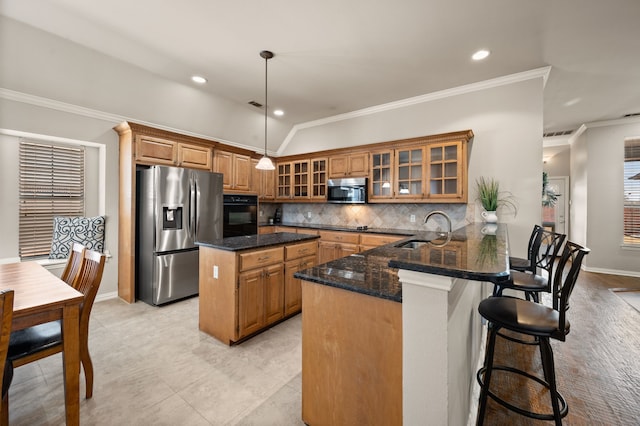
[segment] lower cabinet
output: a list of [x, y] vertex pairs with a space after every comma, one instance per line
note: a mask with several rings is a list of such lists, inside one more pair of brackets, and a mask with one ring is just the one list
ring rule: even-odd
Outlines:
[[200, 246], [199, 287], [199, 328], [226, 344], [230, 345], [264, 329], [288, 316], [298, 313], [301, 308], [301, 293], [299, 280], [292, 278], [295, 271], [311, 267], [315, 262], [317, 240], [311, 240], [272, 247], [236, 252], [217, 249], [204, 246]]
[[292, 260], [286, 262], [285, 267], [285, 290], [284, 311], [284, 315], [287, 316], [301, 311], [302, 303], [301, 280], [294, 277], [294, 274], [299, 271], [316, 266], [316, 255], [311, 255], [309, 256]]
[[357, 233], [332, 231], [320, 231], [319, 234], [321, 239], [318, 245], [318, 263], [321, 264], [343, 257], [358, 253], [359, 234]]
[[283, 318], [284, 306], [283, 264], [277, 264], [240, 273], [238, 277], [238, 340], [260, 330], [265, 326], [273, 323]]

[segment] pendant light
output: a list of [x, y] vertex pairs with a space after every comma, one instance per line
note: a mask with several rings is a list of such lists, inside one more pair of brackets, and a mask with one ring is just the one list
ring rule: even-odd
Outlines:
[[267, 66], [268, 60], [274, 57], [274, 54], [270, 51], [260, 51], [260, 56], [265, 59], [265, 94], [264, 117], [264, 133], [265, 131], [264, 140], [264, 156], [261, 158], [256, 166], [256, 169], [265, 170], [274, 170], [275, 167], [272, 161], [267, 155], [267, 122], [268, 106], [267, 77]]

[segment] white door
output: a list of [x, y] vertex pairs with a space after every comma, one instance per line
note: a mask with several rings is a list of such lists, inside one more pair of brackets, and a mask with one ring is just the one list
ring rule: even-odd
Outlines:
[[569, 181], [569, 177], [548, 177], [548, 188], [554, 192], [557, 196], [557, 200], [554, 206], [550, 207], [543, 207], [542, 211], [543, 211], [542, 223], [543, 227], [547, 227], [552, 228], [556, 233], [567, 234], [569, 227], [568, 221]]

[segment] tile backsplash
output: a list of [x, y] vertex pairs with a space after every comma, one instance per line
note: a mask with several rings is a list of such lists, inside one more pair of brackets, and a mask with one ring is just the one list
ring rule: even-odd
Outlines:
[[[474, 204], [380, 204], [346, 205], [323, 203], [285, 203], [283, 204], [262, 204], [260, 207], [262, 214], [259, 221], [267, 223], [269, 217], [273, 217], [276, 208], [280, 207], [282, 211], [282, 221], [285, 223], [327, 225], [347, 227], [367, 226], [371, 228], [385, 228], [419, 230], [432, 230], [445, 229], [447, 225], [444, 219], [436, 215], [425, 226], [424, 219], [429, 212], [436, 210], [444, 211], [451, 219], [453, 230], [473, 222], [474, 214]], [[415, 222], [410, 222], [413, 214]]]

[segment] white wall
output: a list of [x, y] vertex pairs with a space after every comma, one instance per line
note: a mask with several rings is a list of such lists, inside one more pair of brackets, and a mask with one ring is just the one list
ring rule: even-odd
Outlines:
[[[118, 123], [94, 119], [83, 116], [35, 106], [0, 98], [0, 129], [4, 129], [95, 143], [106, 147], [106, 180], [104, 189], [106, 223], [105, 250], [109, 250], [113, 256], [106, 264], [99, 293], [104, 294], [117, 292], [118, 226], [118, 138], [112, 127]], [[0, 258], [18, 258], [18, 200], [17, 183], [18, 169], [17, 164], [18, 146], [16, 137], [5, 136], [0, 137], [0, 167], [3, 180], [0, 203], [3, 207], [0, 213], [0, 221], [12, 224], [0, 240]], [[90, 173], [86, 185], [89, 190], [86, 214], [92, 216], [99, 214], [98, 173]], [[98, 155], [96, 148], [88, 149], [87, 167], [97, 167]]]
[[[579, 141], [572, 143], [572, 152], [576, 144], [579, 150], [576, 155], [572, 154], [572, 177], [577, 174], [579, 181], [573, 184], [582, 191], [586, 188], [586, 197], [582, 196], [576, 206], [576, 194], [573, 193], [572, 217], [585, 214], [579, 235], [575, 235], [592, 250], [584, 262], [588, 270], [617, 273], [640, 276], [640, 248], [635, 249], [622, 247], [623, 233], [623, 183], [624, 139], [632, 137], [640, 137], [640, 120], [633, 120], [606, 122], [589, 124]], [[586, 169], [583, 168], [586, 160]]]
[[[473, 130], [475, 137], [470, 149], [469, 170], [470, 203], [476, 196], [473, 185], [478, 176], [488, 176], [498, 179], [503, 190], [508, 191], [517, 197], [519, 212], [516, 217], [503, 212], [499, 221], [508, 223], [512, 253], [517, 256], [526, 256], [526, 246], [533, 223], [539, 223], [541, 214], [540, 193], [542, 170], [542, 104], [543, 84], [542, 77], [527, 80], [421, 103], [298, 130], [293, 136], [281, 154], [285, 155], [421, 136], [469, 129]], [[479, 207], [475, 213], [475, 220], [480, 222]]]
[[[121, 61], [0, 15], [0, 88], [50, 99], [121, 116], [121, 121], [128, 117], [135, 121], [211, 138], [258, 151], [264, 150], [264, 114], [253, 107], [210, 95], [203, 88], [192, 85], [185, 75], [185, 85], [172, 82]], [[269, 119], [269, 150], [274, 152], [289, 131], [291, 126], [281, 120]]]
[[567, 149], [560, 152], [547, 160], [543, 165], [543, 171], [547, 172], [549, 177], [553, 177], [570, 176], [570, 149]]

